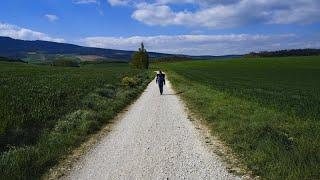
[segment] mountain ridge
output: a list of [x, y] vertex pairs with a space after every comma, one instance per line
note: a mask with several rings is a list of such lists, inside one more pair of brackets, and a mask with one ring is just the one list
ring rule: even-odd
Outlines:
[[[27, 58], [30, 53], [42, 53], [48, 55], [68, 55], [81, 56], [90, 55], [97, 56], [114, 61], [120, 61], [127, 62], [131, 59], [132, 53], [135, 51], [125, 50], [109, 49], [92, 47], [88, 47], [66, 43], [61, 43], [48, 41], [36, 40], [26, 40], [14, 39], [10, 37], [6, 37], [0, 36], [0, 56], [15, 59], [23, 59]], [[183, 57], [193, 59], [212, 59], [220, 57], [230, 57], [228, 56], [192, 56], [180, 54], [175, 54], [152, 52], [148, 52], [151, 59], [163, 58], [170, 57]]]

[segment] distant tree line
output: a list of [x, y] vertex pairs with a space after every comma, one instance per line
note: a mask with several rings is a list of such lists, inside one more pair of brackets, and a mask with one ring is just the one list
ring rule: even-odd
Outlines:
[[80, 67], [80, 64], [78, 60], [73, 58], [67, 57], [61, 57], [57, 59], [52, 62], [52, 66], [68, 67]]
[[293, 50], [288, 50], [270, 51], [263, 51], [256, 53], [257, 52], [252, 52], [248, 54], [245, 55], [245, 57], [278, 57], [295, 56], [316, 56], [320, 55], [320, 49], [291, 49]]
[[16, 62], [27, 63], [19, 59], [15, 59], [3, 57], [0, 57], [0, 63], [1, 61], [4, 62]]
[[194, 60], [193, 58], [186, 56], [167, 56], [169, 57], [164, 57], [158, 58], [154, 61], [157, 62], [172, 62], [183, 61], [187, 61]]

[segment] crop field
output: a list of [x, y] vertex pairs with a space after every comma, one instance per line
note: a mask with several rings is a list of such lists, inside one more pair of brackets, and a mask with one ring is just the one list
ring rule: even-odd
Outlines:
[[177, 92], [181, 92], [182, 97], [192, 111], [206, 120], [215, 135], [219, 136], [255, 174], [267, 179], [320, 179], [320, 173], [320, 56], [312, 57], [253, 58], [243, 58], [230, 60], [200, 61], [196, 62], [192, 61], [153, 64], [153, 68], [160, 68], [166, 72]]
[[57, 162], [61, 157], [69, 152], [70, 148], [77, 146], [85, 139], [87, 135], [97, 130], [120, 111], [129, 103], [137, 97], [150, 80], [148, 72], [131, 70], [128, 64], [113, 63], [96, 65], [92, 64], [86, 65], [76, 68], [41, 66], [31, 65], [20, 63], [14, 63], [0, 62], [0, 154], [0, 179], [15, 178], [19, 179], [24, 178], [28, 179], [38, 177], [49, 167]]

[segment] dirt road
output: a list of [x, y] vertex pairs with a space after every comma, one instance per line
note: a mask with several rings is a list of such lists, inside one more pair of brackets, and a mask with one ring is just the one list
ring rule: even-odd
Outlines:
[[201, 138], [198, 132], [188, 118], [187, 114], [184, 109], [183, 105], [175, 94], [168, 81], [164, 89], [164, 95], [161, 96], [154, 80], [142, 95], [122, 118], [114, 127], [112, 131], [104, 138], [84, 157], [77, 163], [68, 176], [63, 178], [70, 179], [84, 179], [88, 180], [97, 179], [152, 179], [239, 179], [228, 173], [225, 168], [216, 156], [210, 152]]

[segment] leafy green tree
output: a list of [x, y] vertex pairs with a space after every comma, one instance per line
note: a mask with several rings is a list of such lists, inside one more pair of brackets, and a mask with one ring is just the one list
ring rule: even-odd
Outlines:
[[149, 65], [149, 56], [147, 51], [144, 47], [144, 45], [145, 44], [141, 43], [141, 48], [140, 46], [139, 51], [134, 53], [132, 59], [131, 64], [134, 68], [143, 69], [148, 69]]

